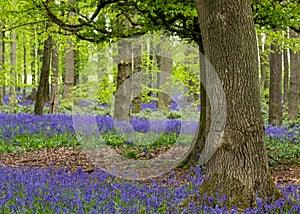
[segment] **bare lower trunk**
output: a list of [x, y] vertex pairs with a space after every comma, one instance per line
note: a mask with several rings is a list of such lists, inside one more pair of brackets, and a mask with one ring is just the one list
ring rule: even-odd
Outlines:
[[[255, 195], [258, 190], [258, 195], [264, 199], [266, 199], [275, 193], [275, 186], [270, 176], [267, 160], [266, 149], [264, 142], [264, 126], [261, 114], [261, 108], [258, 69], [258, 55], [256, 45], [256, 39], [254, 23], [252, 17], [251, 7], [249, 1], [219, 0], [215, 1], [195, 0], [196, 7], [198, 12], [205, 54], [217, 73], [223, 86], [227, 102], [227, 121], [221, 141], [212, 157], [206, 163], [206, 172], [210, 177], [200, 187], [200, 194], [215, 194], [216, 192], [227, 195], [228, 200], [228, 204], [237, 206], [240, 208], [245, 208], [255, 203]], [[211, 120], [210, 130], [219, 130], [219, 122]], [[214, 88], [214, 83], [209, 82], [208, 86], [215, 90], [216, 94], [221, 93]], [[217, 100], [211, 104], [212, 109], [219, 104]], [[209, 115], [210, 119], [216, 115]]]
[[173, 62], [172, 55], [170, 47], [166, 48], [158, 47], [157, 63], [158, 65], [159, 71], [157, 74], [157, 78], [158, 84], [157, 82], [157, 87], [160, 91], [158, 94], [158, 109], [162, 110], [166, 109], [168, 110], [170, 109], [171, 99], [169, 94], [165, 93], [166, 91], [166, 87], [170, 87], [166, 84], [167, 82], [168, 76], [170, 76], [172, 72], [172, 67]]
[[288, 98], [289, 94], [288, 96], [289, 84], [289, 65], [288, 54], [288, 50], [284, 50], [283, 56], [284, 58], [284, 73], [283, 90], [283, 100], [285, 104], [288, 102]]
[[65, 77], [63, 94], [62, 98], [68, 98], [72, 90], [72, 88], [74, 85], [74, 52], [72, 42], [72, 40], [68, 39], [67, 40], [68, 48], [66, 49], [65, 64]]
[[[4, 68], [5, 58], [5, 43], [4, 39], [5, 35], [4, 31], [1, 31], [0, 37], [1, 35], [0, 46], [0, 73], [3, 72]], [[4, 105], [5, 88], [5, 79], [4, 77], [5, 76], [1, 77], [3, 82], [0, 82], [0, 106]]]
[[[32, 92], [32, 100], [35, 100], [36, 98], [36, 60], [37, 56], [36, 53], [36, 49], [35, 40], [32, 45], [31, 54], [31, 63], [30, 63], [32, 79], [32, 87], [33, 85]], [[35, 34], [35, 30], [33, 28], [33, 30]]]
[[[141, 75], [137, 75], [135, 76], [139, 78], [134, 78], [134, 80], [132, 83], [132, 92], [133, 96], [132, 107], [132, 113], [137, 113], [141, 112], [142, 108], [142, 98], [141, 94], [142, 90], [142, 80]], [[138, 74], [142, 71], [142, 55], [141, 44], [133, 44], [133, 50], [134, 64], [134, 68], [133, 75]]]
[[131, 43], [125, 40], [121, 40], [118, 44], [120, 60], [118, 64], [117, 85], [117, 90], [115, 94], [114, 95], [115, 99], [114, 108], [114, 119], [122, 121], [129, 121], [130, 113], [130, 106], [131, 86], [131, 82], [129, 78], [131, 74], [132, 63], [131, 62]]
[[[290, 87], [289, 91], [288, 108], [288, 115], [290, 120], [295, 121], [298, 115], [298, 111], [299, 95], [298, 96], [299, 85], [298, 81], [299, 77], [298, 78], [300, 67], [300, 56], [299, 52], [295, 52], [291, 50], [290, 53]], [[291, 37], [296, 37], [296, 33], [295, 32], [291, 32]]]
[[47, 88], [48, 83], [49, 84], [50, 64], [51, 51], [52, 43], [52, 39], [50, 35], [45, 41], [44, 43], [44, 47], [41, 72], [38, 89], [36, 97], [36, 101], [34, 109], [34, 113], [38, 115], [42, 115], [45, 102], [45, 96]]
[[271, 45], [272, 54], [271, 52], [270, 65], [270, 84], [269, 105], [269, 124], [272, 125], [277, 125], [277, 126], [282, 124], [282, 56], [280, 52], [274, 44]]
[[24, 76], [24, 80], [23, 84], [24, 82], [23, 93], [23, 98], [24, 100], [26, 96], [26, 92], [27, 78], [27, 56], [26, 58], [27, 53], [25, 45], [24, 44], [23, 55], [23, 68], [24, 66], [23, 70], [24, 68], [23, 72], [24, 70], [23, 74]]
[[261, 72], [260, 89], [261, 97], [263, 97], [264, 93], [265, 88], [266, 90], [266, 83], [268, 80], [267, 73], [268, 75], [268, 67], [269, 63], [268, 60], [268, 55], [266, 54], [267, 48], [266, 49], [266, 44], [263, 43], [260, 47], [260, 68]]
[[9, 106], [13, 107], [14, 105], [15, 107], [16, 101], [15, 97], [16, 95], [16, 67], [15, 69], [16, 63], [16, 50], [16, 33], [12, 32], [11, 35], [11, 44], [10, 61], [11, 68], [10, 71], [10, 79], [11, 81], [9, 91]]
[[59, 96], [58, 83], [58, 60], [58, 47], [56, 43], [54, 46], [54, 48], [52, 51], [52, 65], [51, 86], [51, 92], [50, 109], [50, 113], [54, 114], [57, 113], [58, 109], [58, 100]]

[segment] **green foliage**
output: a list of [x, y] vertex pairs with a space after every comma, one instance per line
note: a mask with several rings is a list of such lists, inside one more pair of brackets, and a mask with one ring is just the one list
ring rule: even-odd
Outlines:
[[[287, 141], [281, 141], [270, 139], [270, 137], [266, 137], [267, 153], [268, 151], [269, 163], [270, 165], [283, 164], [298, 164], [300, 161], [300, 144], [294, 141], [290, 141], [286, 140]], [[299, 138], [298, 141], [300, 140]]]
[[253, 14], [254, 20], [257, 25], [266, 27], [268, 29], [272, 29], [279, 28], [285, 31], [287, 27], [299, 27], [299, 21], [298, 19], [300, 15], [300, 6], [297, 0], [286, 1], [270, 0], [252, 0], [252, 4]]
[[8, 142], [7, 142], [2, 138], [0, 138], [0, 153], [7, 152], [15, 153], [19, 153], [27, 151], [31, 151], [44, 148], [66, 147], [70, 147], [77, 146], [78, 142], [75, 136], [69, 133], [64, 133], [66, 134], [59, 134], [52, 136], [47, 136], [44, 134], [40, 134], [28, 135], [30, 134], [16, 135], [15, 137], [12, 141]]

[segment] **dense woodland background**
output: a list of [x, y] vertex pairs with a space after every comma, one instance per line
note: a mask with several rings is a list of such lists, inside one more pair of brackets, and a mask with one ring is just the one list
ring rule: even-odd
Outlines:
[[[156, 94], [154, 90], [159, 88], [159, 71], [161, 66], [166, 72], [173, 72], [173, 76], [184, 83], [190, 89], [198, 80], [184, 67], [187, 65], [172, 63], [172, 53], [167, 57], [162, 57], [150, 52], [155, 44], [148, 41], [133, 50], [131, 46], [127, 52], [140, 51], [140, 55], [144, 55], [143, 59], [137, 59], [128, 66], [136, 65], [129, 70], [113, 62], [112, 55], [104, 52], [114, 51], [115, 56], [123, 51], [111, 45], [120, 38], [136, 35], [142, 35], [148, 32], [159, 34], [172, 35], [174, 42], [167, 44], [176, 47], [176, 40], [187, 40], [201, 45], [200, 32], [198, 28], [196, 12], [192, 4], [186, 4], [175, 2], [164, 7], [158, 3], [145, 7], [147, 3], [107, 1], [99, 11], [94, 11], [97, 5], [90, 2], [67, 2], [17, 1], [2, 3], [1, 24], [1, 82], [0, 105], [14, 106], [18, 103], [24, 103], [30, 100], [35, 102], [35, 114], [42, 114], [44, 104], [49, 103], [46, 112], [55, 113], [59, 111], [58, 103], [71, 104], [66, 101], [71, 97], [84, 97], [76, 85], [93, 70], [101, 74], [98, 96], [93, 99], [100, 104], [108, 104], [112, 102], [111, 98], [118, 86], [136, 70], [152, 66], [149, 78], [155, 78], [152, 82], [156, 81], [158, 85], [143, 88], [143, 96], [135, 98], [133, 112], [141, 112], [141, 102], [146, 102], [156, 98], [147, 95]], [[273, 2], [263, 1], [253, 3], [258, 42], [260, 70], [260, 86], [263, 110], [270, 125], [281, 125], [283, 121], [288, 122], [296, 121], [298, 114], [299, 86], [299, 39], [294, 22], [299, 12], [296, 3], [290, 2]], [[157, 98], [159, 107], [170, 107], [170, 99], [161, 94]], [[107, 60], [111, 60], [112, 68], [107, 68]], [[199, 84], [195, 87], [194, 93], [199, 93]], [[190, 57], [188, 51], [186, 50], [186, 58]], [[168, 51], [165, 47], [164, 52]], [[87, 17], [93, 14], [91, 18]]]
[[[34, 154], [33, 162], [44, 161], [42, 153], [29, 153], [49, 148], [62, 149], [58, 151], [45, 150], [47, 155], [64, 157], [67, 152], [78, 155], [75, 150], [83, 151], [101, 135], [107, 145], [120, 155], [131, 160], [151, 160], [176, 147], [181, 155], [186, 147], [192, 145], [186, 156], [172, 167], [187, 169], [205, 161], [204, 173], [210, 178], [200, 180], [187, 187], [186, 198], [160, 205], [157, 209], [172, 213], [184, 207], [194, 211], [205, 210], [206, 202], [216, 210], [220, 203], [229, 211], [257, 209], [263, 212], [288, 210], [299, 211], [299, 197], [294, 196], [289, 201], [282, 198], [291, 196], [276, 188], [268, 166], [280, 165], [297, 166], [300, 157], [299, 136], [300, 119], [299, 112], [300, 78], [300, 1], [274, 1], [268, 0], [238, 1], [228, 0], [202, 1], [137, 1], [99, 0], [77, 1], [34, 0], [28, 1], [15, 0], [7, 2], [1, 0], [0, 29], [0, 114], [3, 122], [0, 127], [2, 136], [0, 143], [1, 159], [8, 163], [17, 162], [19, 153], [24, 159], [23, 163], [31, 161], [23, 157]], [[96, 130], [89, 121], [77, 119], [84, 125], [85, 139], [74, 128], [74, 120], [79, 114], [95, 120]], [[208, 81], [212, 66], [223, 85], [223, 90]], [[212, 202], [210, 196], [215, 196], [216, 192], [228, 196], [226, 202]], [[277, 200], [285, 200], [282, 207], [263, 207], [260, 203], [270, 203]], [[116, 198], [108, 200], [115, 202], [113, 212], [119, 211], [125, 202]], [[290, 188], [294, 195], [299, 195], [299, 185]], [[122, 122], [130, 123], [133, 129], [126, 128]], [[82, 203], [78, 202], [75, 210], [79, 212]], [[211, 147], [216, 150], [208, 159]], [[93, 173], [95, 169], [85, 169], [84, 172]], [[85, 160], [86, 156], [78, 156], [77, 160]], [[146, 211], [138, 205], [136, 211]], [[210, 93], [221, 99], [209, 97]], [[221, 93], [226, 94], [226, 100], [222, 98]], [[123, 133], [116, 129], [119, 124]], [[13, 209], [6, 204], [7, 211]], [[198, 179], [198, 171], [194, 170]]]

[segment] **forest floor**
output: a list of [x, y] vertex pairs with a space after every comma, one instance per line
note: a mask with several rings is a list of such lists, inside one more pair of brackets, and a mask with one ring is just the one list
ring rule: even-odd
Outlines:
[[[87, 152], [77, 150], [71, 147], [69, 148], [62, 147], [60, 148], [42, 149], [23, 153], [19, 154], [5, 153], [0, 155], [0, 166], [5, 167], [9, 166], [16, 167], [37, 167], [48, 168], [49, 166], [53, 168], [61, 168], [68, 169], [71, 171], [75, 171], [81, 168], [85, 172], [92, 173], [96, 168], [94, 162], [95, 161], [91, 161]], [[292, 183], [296, 185], [300, 185], [300, 165], [278, 165], [270, 167], [275, 182], [285, 186]], [[111, 164], [111, 159], [106, 159], [101, 158], [101, 164]], [[177, 175], [181, 175], [186, 172], [183, 170], [175, 169]], [[147, 170], [146, 174], [153, 173], [158, 170], [152, 167], [153, 172], [149, 171], [149, 169], [144, 169]], [[115, 159], [117, 164], [119, 159]], [[110, 154], [113, 156], [116, 154]], [[123, 164], [127, 164], [124, 161]]]

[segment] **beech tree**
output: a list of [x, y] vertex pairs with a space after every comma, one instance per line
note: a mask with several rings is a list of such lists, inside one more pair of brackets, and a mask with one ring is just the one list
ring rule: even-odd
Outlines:
[[[300, 61], [300, 56], [299, 52], [296, 52], [292, 50], [290, 50], [290, 86], [289, 90], [288, 109], [289, 119], [293, 120], [293, 121], [297, 118], [298, 114], [298, 109], [299, 97], [298, 92], [299, 88], [299, 84], [298, 79], [299, 81]], [[297, 37], [296, 33], [292, 31], [291, 33], [291, 37]]]
[[205, 173], [211, 176], [200, 187], [200, 192], [213, 194], [218, 191], [222, 194], [226, 194], [230, 204], [236, 205], [239, 207], [247, 207], [255, 202], [255, 195], [257, 191], [259, 196], [265, 199], [272, 196], [276, 191], [275, 185], [270, 175], [264, 141], [264, 126], [261, 113], [260, 95], [259, 91], [258, 58], [256, 38], [254, 23], [252, 16], [250, 1], [246, 0], [237, 1], [231, 0], [217, 0], [213, 1], [195, 0], [195, 3], [198, 14], [200, 26], [203, 38], [204, 51], [207, 58], [215, 69], [222, 83], [226, 95], [227, 103], [227, 123], [225, 127], [224, 134], [220, 144], [212, 158], [207, 161]]
[[42, 62], [41, 74], [40, 77], [39, 84], [36, 97], [36, 102], [34, 108], [34, 113], [39, 115], [43, 114], [43, 110], [45, 102], [45, 96], [49, 90], [48, 86], [49, 86], [50, 65], [51, 54], [52, 42], [52, 38], [53, 37], [49, 36], [48, 37], [44, 42], [44, 48]]
[[279, 48], [276, 44], [272, 44], [271, 47], [270, 68], [270, 85], [269, 106], [269, 124], [273, 125], [277, 125], [277, 126], [282, 124], [282, 55], [280, 50], [277, 49]]

